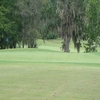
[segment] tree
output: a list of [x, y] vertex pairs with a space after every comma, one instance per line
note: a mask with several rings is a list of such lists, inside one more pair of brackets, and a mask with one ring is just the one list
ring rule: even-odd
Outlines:
[[82, 39], [88, 42], [84, 45], [86, 52], [96, 51], [96, 47], [98, 46], [100, 37], [100, 32], [99, 34], [100, 28], [100, 10], [99, 3], [100, 5], [100, 0], [15, 0], [8, 0], [10, 1], [4, 0], [0, 0], [0, 49], [3, 48], [16, 48], [16, 44], [19, 44], [19, 47], [21, 47], [21, 42], [22, 44], [23, 49], [25, 44], [26, 45], [30, 48], [32, 48], [36, 47], [36, 40], [41, 37], [39, 36], [41, 35], [43, 40], [56, 38], [58, 36], [63, 38], [62, 47], [65, 53], [66, 52], [70, 52], [70, 41], [72, 38], [74, 45], [74, 46], [77, 50], [78, 54], [80, 52], [81, 42]]
[[81, 42], [83, 31], [84, 25], [83, 21], [84, 23], [84, 8], [85, 0], [79, 0], [81, 1], [77, 0], [62, 0], [58, 2], [58, 10], [61, 20], [61, 24], [62, 36], [64, 40], [63, 43], [62, 47], [65, 53], [66, 52], [70, 52], [70, 49], [69, 48], [71, 37], [74, 43], [75, 49], [76, 47], [78, 52], [80, 51], [81, 43], [79, 42]]
[[59, 14], [58, 14], [56, 10], [57, 10], [56, 1], [54, 0], [50, 0], [50, 1], [44, 4], [42, 9], [41, 12], [41, 19], [43, 23], [42, 32], [42, 38], [43, 40], [48, 39], [52, 39], [57, 38], [57, 28], [60, 22]]
[[5, 0], [1, 0], [0, 3], [0, 44], [1, 42], [0, 47], [1, 49], [10, 48], [15, 48], [16, 46], [16, 44], [18, 40], [18, 33], [17, 35], [18, 31], [18, 27], [19, 27], [17, 20], [15, 19], [16, 17], [14, 11], [14, 4], [15, 4], [14, 0], [8, 0], [10, 1]]
[[[1, 49], [5, 49], [7, 46], [8, 43], [7, 43], [10, 35], [12, 35], [12, 27], [14, 23], [13, 22], [10, 22], [10, 20], [8, 19], [7, 15], [9, 14], [9, 10], [7, 9], [4, 6], [0, 6], [0, 47]], [[9, 34], [11, 34], [9, 35]]]
[[100, 7], [99, 6], [100, 0], [91, 0], [93, 1], [89, 0], [88, 2], [87, 17], [88, 20], [87, 21], [86, 31], [85, 38], [87, 41], [88, 42], [84, 44], [85, 50], [85, 52], [95, 52], [98, 50], [96, 49], [99, 41], [98, 40], [100, 36], [100, 16], [99, 18], [100, 12]]
[[19, 10], [18, 11], [19, 15], [21, 16], [22, 30], [22, 34], [21, 36], [23, 49], [24, 47], [24, 45], [27, 44], [29, 48], [37, 47], [35, 46], [36, 44], [36, 39], [39, 35], [39, 25], [40, 21], [39, 21], [40, 19], [39, 18], [41, 6], [42, 4], [41, 5], [41, 0], [35, 1], [37, 0], [21, 0], [23, 1], [17, 0], [17, 3], [16, 4]]

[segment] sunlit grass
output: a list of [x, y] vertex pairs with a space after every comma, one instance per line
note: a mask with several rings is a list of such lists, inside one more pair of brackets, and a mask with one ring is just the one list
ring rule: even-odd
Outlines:
[[100, 98], [100, 70], [100, 52], [92, 53], [84, 53], [82, 52], [78, 54], [73, 48], [73, 46], [71, 46], [72, 53], [65, 53], [60, 50], [61, 40], [53, 40], [46, 41], [45, 45], [40, 39], [38, 42], [39, 45], [37, 49], [15, 49], [9, 50], [11, 49], [5, 50], [0, 50], [0, 100], [99, 100]]

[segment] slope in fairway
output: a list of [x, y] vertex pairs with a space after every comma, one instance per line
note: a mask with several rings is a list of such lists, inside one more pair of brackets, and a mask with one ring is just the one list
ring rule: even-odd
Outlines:
[[38, 49], [25, 49], [5, 50], [1, 50], [0, 53], [0, 100], [100, 100], [100, 59], [100, 52], [87, 54], [83, 53], [78, 54], [73, 52], [69, 53], [64, 53], [59, 50], [59, 46], [58, 41], [59, 43], [61, 42], [57, 40], [57, 41], [47, 41], [47, 44], [42, 44], [41, 41]]

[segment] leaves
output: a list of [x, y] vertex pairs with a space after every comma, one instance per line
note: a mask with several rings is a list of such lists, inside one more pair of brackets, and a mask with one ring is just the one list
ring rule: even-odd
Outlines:
[[60, 20], [59, 15], [56, 10], [57, 10], [57, 8], [55, 4], [56, 4], [56, 1], [54, 0], [55, 1], [51, 0], [51, 2], [49, 2], [43, 5], [43, 7], [41, 11], [41, 20], [43, 20], [45, 24], [44, 23], [44, 27], [42, 31], [43, 31], [42, 39], [43, 38], [44, 39], [45, 38], [49, 38], [47, 37], [51, 30], [53, 33], [56, 29], [56, 28], [59, 24]]

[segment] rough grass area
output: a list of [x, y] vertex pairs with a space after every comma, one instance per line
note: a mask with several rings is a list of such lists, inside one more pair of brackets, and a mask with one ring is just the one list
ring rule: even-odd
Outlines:
[[40, 39], [38, 43], [39, 45], [40, 46], [36, 49], [22, 49], [4, 50], [0, 50], [0, 100], [100, 100], [100, 52], [94, 53], [84, 53], [82, 52], [78, 54], [74, 51], [73, 47], [71, 53], [65, 53], [61, 51], [59, 45], [60, 47], [61, 40], [48, 41], [47, 40], [45, 44], [43, 44]]

